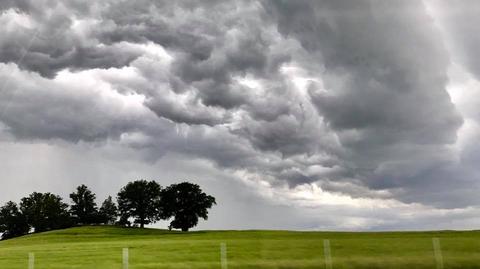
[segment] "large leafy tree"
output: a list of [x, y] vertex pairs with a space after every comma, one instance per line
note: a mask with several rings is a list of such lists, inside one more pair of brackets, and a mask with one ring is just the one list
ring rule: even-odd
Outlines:
[[20, 208], [21, 212], [25, 215], [28, 225], [33, 228], [35, 232], [41, 232], [56, 229], [65, 228], [71, 226], [71, 219], [68, 210], [68, 205], [62, 201], [62, 197], [49, 193], [41, 193], [35, 192], [21, 199]]
[[187, 182], [176, 184], [172, 184], [164, 190], [162, 195], [165, 209], [164, 210], [164, 214], [169, 217], [174, 217], [169, 227], [180, 229], [183, 231], [187, 231], [198, 224], [199, 218], [208, 219], [208, 210], [216, 203], [215, 198], [204, 193], [198, 185]]
[[108, 224], [114, 224], [117, 219], [118, 214], [118, 210], [116, 205], [113, 201], [111, 196], [109, 196], [102, 204], [102, 205], [99, 210], [99, 218], [101, 223]]
[[29, 231], [29, 226], [26, 219], [25, 215], [20, 211], [16, 203], [11, 201], [6, 203], [3, 207], [0, 208], [0, 233], [2, 233], [2, 239], [7, 239], [27, 234]]
[[70, 194], [70, 197], [73, 202], [70, 211], [72, 216], [77, 224], [93, 224], [98, 222], [98, 214], [97, 205], [95, 201], [96, 195], [85, 185], [81, 185], [77, 187], [76, 192]]
[[160, 220], [162, 216], [161, 197], [162, 188], [156, 181], [137, 180], [139, 181], [130, 182], [120, 190], [117, 197], [120, 216], [120, 224], [129, 224], [129, 219], [134, 218], [134, 223], [139, 225], [143, 228], [145, 224], [149, 224]]

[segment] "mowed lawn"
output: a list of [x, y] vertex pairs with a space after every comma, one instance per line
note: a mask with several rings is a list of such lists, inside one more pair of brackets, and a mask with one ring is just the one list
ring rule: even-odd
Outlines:
[[440, 239], [444, 268], [480, 268], [480, 232], [413, 232], [367, 233], [313, 232], [264, 231], [202, 231], [185, 233], [151, 229], [133, 229], [113, 227], [82, 227], [27, 236], [0, 242], [0, 269], [28, 269], [28, 253], [33, 252], [35, 256], [35, 269], [44, 269], [86, 268], [122, 269], [122, 248], [129, 248], [129, 269], [152, 268], [221, 268], [220, 244], [225, 243], [227, 247], [228, 268], [326, 268], [324, 257], [324, 239], [329, 239], [331, 248], [332, 268], [433, 268], [437, 268], [432, 241], [433, 236]]

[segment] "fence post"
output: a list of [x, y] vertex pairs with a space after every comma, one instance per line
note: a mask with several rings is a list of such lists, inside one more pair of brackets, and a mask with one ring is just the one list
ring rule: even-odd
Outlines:
[[434, 251], [435, 261], [436, 259], [436, 265], [437, 269], [442, 269], [444, 268], [443, 263], [443, 257], [442, 255], [440, 242], [439, 238], [432, 238], [433, 247]]
[[28, 269], [34, 269], [35, 262], [35, 258], [34, 253], [29, 253], [28, 256]]
[[332, 269], [332, 261], [331, 257], [330, 242], [328, 239], [324, 239], [323, 242], [324, 248], [325, 264], [325, 268], [328, 269]]
[[222, 269], [226, 269], [228, 268], [227, 255], [227, 248], [226, 243], [222, 243], [220, 244], [221, 258], [221, 267]]
[[127, 248], [123, 248], [123, 269], [128, 269], [129, 267], [129, 249]]

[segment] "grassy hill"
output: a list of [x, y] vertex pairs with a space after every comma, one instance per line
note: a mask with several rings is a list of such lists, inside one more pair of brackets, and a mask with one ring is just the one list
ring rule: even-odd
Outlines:
[[81, 227], [32, 235], [0, 242], [0, 269], [28, 269], [28, 252], [35, 252], [35, 269], [85, 268], [118, 269], [122, 268], [122, 249], [128, 247], [130, 269], [151, 268], [221, 268], [220, 259], [220, 243], [226, 243], [227, 247], [228, 268], [325, 268], [323, 240], [330, 239], [332, 262], [332, 268], [437, 268], [432, 245], [432, 237], [439, 237], [443, 256], [444, 268], [480, 268], [480, 232], [403, 232], [381, 233], [296, 232], [282, 231], [202, 231], [185, 233], [151, 229], [133, 229], [113, 227]]

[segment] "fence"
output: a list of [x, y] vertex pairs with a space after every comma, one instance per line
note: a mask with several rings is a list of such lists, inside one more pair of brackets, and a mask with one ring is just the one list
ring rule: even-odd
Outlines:
[[[441, 247], [440, 240], [439, 238], [432, 238], [432, 245], [434, 257], [436, 265], [436, 269], [444, 269], [443, 258]], [[330, 240], [328, 239], [324, 239], [323, 244], [324, 268], [327, 269], [333, 269], [334, 267], [331, 251]], [[221, 269], [228, 269], [227, 247], [227, 243], [221, 243], [219, 249], [219, 264]], [[129, 248], [122, 248], [122, 269], [129, 269], [130, 264], [129, 259]], [[31, 252], [32, 253], [28, 253], [28, 269], [35, 269], [36, 262], [42, 262], [35, 260], [35, 253]]]

